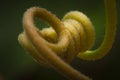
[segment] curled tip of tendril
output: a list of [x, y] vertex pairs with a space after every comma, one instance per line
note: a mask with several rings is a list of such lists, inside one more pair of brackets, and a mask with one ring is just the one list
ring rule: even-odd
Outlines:
[[[18, 39], [20, 43], [33, 57], [37, 62], [43, 65], [49, 67], [47, 66], [53, 67], [59, 71], [64, 74], [71, 79], [76, 80], [82, 79], [83, 80], [88, 80], [89, 78], [84, 75], [76, 70], [72, 68], [72, 67], [67, 64], [68, 63], [72, 61], [75, 56], [76, 56], [79, 51], [80, 50], [76, 49], [80, 45], [77, 45], [78, 42], [77, 37], [73, 37], [77, 35], [73, 34], [75, 33], [78, 35], [80, 34], [79, 31], [77, 31], [77, 28], [72, 27], [73, 25], [77, 27], [76, 25], [82, 25], [77, 21], [75, 20], [72, 21], [72, 25], [71, 23], [66, 24], [72, 19], [69, 20], [65, 19], [66, 20], [61, 22], [56, 16], [49, 12], [45, 9], [36, 7], [35, 7], [28, 9], [25, 13], [23, 19], [24, 32], [20, 34]], [[45, 29], [44, 29], [40, 31], [35, 27], [34, 22], [34, 18], [37, 17], [38, 17], [44, 20], [52, 26], [51, 28]], [[71, 27], [71, 30], [68, 30], [68, 25], [72, 26]], [[75, 30], [73, 33], [72, 30]], [[76, 22], [74, 23], [73, 23], [74, 21]], [[71, 71], [71, 73], [68, 72]], [[76, 30], [77, 32], [75, 32]], [[67, 63], [65, 63], [66, 61]]]
[[[116, 28], [116, 20], [115, 1], [113, 0], [111, 0], [111, 2], [107, 0], [105, 0], [105, 4], [107, 16], [107, 22], [105, 36], [103, 42], [99, 48], [95, 50], [92, 51], [90, 50], [94, 44], [95, 38], [95, 33], [94, 28], [91, 21], [90, 20], [86, 15], [81, 12], [77, 11], [72, 11], [68, 13], [64, 16], [62, 20], [60, 20], [53, 14], [45, 9], [37, 7], [35, 7], [28, 9], [25, 13], [23, 17], [23, 22], [24, 32], [20, 34], [18, 39], [20, 43], [33, 57], [37, 62], [44, 66], [48, 67], [52, 67], [64, 74], [66, 76], [73, 80], [89, 80], [89, 78], [71, 67], [66, 63], [69, 63], [77, 56], [82, 59], [87, 60], [94, 60], [99, 59], [106, 55], [107, 53], [110, 49], [111, 48], [114, 41], [115, 34]], [[34, 18], [37, 18], [35, 17], [42, 19], [46, 22], [52, 26], [48, 28], [42, 28], [44, 29], [40, 30], [35, 26], [34, 22]], [[112, 18], [111, 16], [112, 14]]]
[[[95, 37], [95, 34], [93, 26], [91, 22], [87, 16], [80, 12], [76, 11], [72, 11], [66, 14], [62, 20], [61, 22], [57, 17], [53, 15], [49, 12], [46, 10], [42, 8], [35, 7], [26, 11], [26, 14], [25, 12], [23, 20], [23, 24], [25, 31], [25, 32], [20, 35], [19, 38], [20, 43], [24, 46], [23, 47], [33, 55], [38, 54], [38, 52], [35, 48], [32, 42], [27, 37], [28, 33], [27, 32], [28, 30], [26, 28], [31, 26], [34, 29], [31, 29], [31, 32], [35, 31], [40, 38], [42, 38], [42, 39], [41, 43], [43, 40], [44, 45], [48, 46], [52, 51], [56, 53], [56, 55], [60, 56], [63, 60], [67, 62], [71, 62], [79, 52], [84, 52], [91, 48], [93, 45]], [[35, 17], [39, 17], [47, 21], [47, 23], [51, 25], [51, 27], [49, 28], [45, 28], [40, 31], [35, 27], [34, 23], [34, 19]], [[46, 63], [46, 62], [42, 60], [42, 62]], [[39, 55], [41, 56], [40, 53]], [[51, 20], [50, 18], [51, 16]], [[31, 16], [33, 17], [30, 17]], [[59, 28], [56, 28], [57, 27]], [[29, 47], [30, 46], [32, 47]]]

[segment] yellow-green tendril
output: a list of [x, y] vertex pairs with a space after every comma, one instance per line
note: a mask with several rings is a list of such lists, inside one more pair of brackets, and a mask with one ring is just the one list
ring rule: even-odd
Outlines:
[[[72, 11], [68, 13], [64, 16], [62, 20], [60, 20], [54, 15], [50, 12], [45, 9], [37, 7], [33, 7], [27, 10], [24, 15], [23, 18], [23, 22], [24, 32], [20, 34], [18, 39], [20, 43], [32, 56], [38, 63], [46, 67], [52, 67], [61, 73], [69, 79], [72, 80], [90, 80], [90, 78], [89, 78], [80, 72], [71, 67], [69, 64], [76, 56], [82, 59], [87, 60], [96, 60], [101, 58], [105, 56], [111, 48], [114, 41], [116, 29], [116, 7], [115, 0], [103, 0], [105, 1], [106, 15], [106, 30], [104, 39], [101, 45], [98, 49], [92, 51], [90, 50], [94, 44], [95, 37], [95, 33], [94, 28], [91, 21], [90, 20], [86, 15], [81, 12], [77, 11]], [[40, 30], [35, 26], [34, 22], [34, 18], [37, 18], [35, 17], [42, 19], [46, 22], [52, 26], [49, 28], [44, 28], [41, 30]]]
[[[54, 45], [55, 46], [52, 46], [52, 48], [55, 47], [59, 48], [58, 49], [63, 51], [64, 50], [62, 46], [66, 45], [71, 42], [72, 44], [71, 37], [71, 36], [69, 32], [66, 28], [62, 28], [63, 26], [63, 25], [57, 17], [56, 17], [46, 10], [41, 8], [35, 7], [32, 8], [28, 10], [27, 11], [24, 15], [23, 20], [23, 24], [25, 32], [25, 33], [20, 34], [19, 39], [20, 42], [25, 49], [31, 53], [29, 54], [32, 54], [35, 59], [40, 63], [42, 62], [43, 65], [43, 62], [47, 64], [44, 65], [50, 66], [49, 65], [65, 75], [67, 77], [72, 80], [89, 80], [89, 78], [84, 75], [76, 70], [74, 69], [66, 63], [61, 59], [61, 58], [65, 58], [62, 56], [61, 57], [60, 59], [51, 48], [50, 46]], [[33, 23], [34, 17], [39, 17], [51, 24], [51, 26], [56, 30], [56, 34], [58, 30], [58, 35], [60, 36], [58, 40], [58, 43], [56, 44], [52, 44], [51, 42], [51, 44], [44, 39], [43, 39], [42, 35], [36, 28]], [[71, 48], [75, 53], [75, 50], [71, 47], [74, 45], [70, 44]], [[55, 27], [62, 27], [57, 30], [55, 29], [58, 29], [53, 27]], [[40, 60], [44, 60], [42, 61], [40, 62]], [[48, 45], [51, 45], [49, 46]], [[31, 48], [33, 49], [30, 49]]]

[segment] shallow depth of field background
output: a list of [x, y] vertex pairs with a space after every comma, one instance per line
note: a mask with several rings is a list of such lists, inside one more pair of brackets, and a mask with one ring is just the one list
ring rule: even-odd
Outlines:
[[[105, 20], [105, 14], [103, 0], [17, 0], [15, 1], [5, 0], [1, 2], [0, 3], [0, 80], [68, 80], [59, 73], [53, 69], [49, 68], [45, 68], [41, 66], [33, 60], [33, 59], [19, 44], [17, 38], [19, 34], [23, 31], [22, 26], [22, 18], [23, 14], [26, 10], [27, 9], [34, 6], [37, 6], [45, 8], [55, 14], [61, 19], [63, 19], [62, 18], [66, 12], [68, 12], [72, 10], [77, 10], [81, 11], [86, 14], [90, 18], [93, 23], [96, 30], [96, 38], [95, 45], [93, 49], [97, 48], [100, 44], [101, 43], [104, 36]], [[93, 80], [119, 80], [120, 78], [120, 41], [120, 15], [120, 1], [118, 0], [117, 1], [118, 19], [118, 23], [117, 28], [118, 26], [115, 42], [112, 49], [111, 50], [103, 59], [96, 61], [86, 61], [76, 58], [71, 64], [72, 66], [86, 75], [93, 78]]]

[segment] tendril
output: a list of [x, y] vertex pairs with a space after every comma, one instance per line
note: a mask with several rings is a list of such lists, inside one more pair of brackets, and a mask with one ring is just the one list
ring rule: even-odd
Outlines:
[[[87, 60], [96, 60], [101, 58], [106, 55], [112, 46], [112, 45], [114, 41], [116, 29], [116, 15], [115, 0], [105, 0], [106, 14], [106, 22], [107, 22], [106, 26], [106, 30], [104, 39], [101, 45], [98, 49], [92, 51], [90, 50], [94, 44], [95, 38], [95, 33], [94, 28], [91, 21], [90, 20], [86, 15], [81, 12], [77, 11], [73, 11], [69, 12], [64, 16], [62, 20], [59, 20], [55, 15], [43, 8], [35, 7], [33, 7], [27, 10], [24, 15], [23, 18], [23, 22], [24, 32], [20, 34], [18, 39], [20, 43], [32, 56], [38, 63], [46, 67], [52, 67], [58, 71], [60, 72], [71, 80], [89, 80], [91, 79], [80, 72], [71, 67], [69, 64], [76, 56], [82, 59]], [[49, 24], [50, 24], [51, 27], [47, 28], [42, 28], [44, 29], [40, 30], [35, 26], [34, 22], [34, 18], [37, 18], [35, 17], [42, 19]]]

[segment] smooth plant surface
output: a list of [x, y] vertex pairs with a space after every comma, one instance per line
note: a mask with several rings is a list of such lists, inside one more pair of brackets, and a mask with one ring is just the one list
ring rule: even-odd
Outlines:
[[[55, 15], [43, 8], [35, 7], [33, 7], [27, 10], [24, 15], [23, 18], [23, 22], [24, 32], [20, 34], [18, 39], [21, 45], [31, 54], [34, 59], [42, 65], [46, 67], [52, 67], [61, 73], [69, 79], [72, 80], [89, 80], [91, 79], [80, 72], [71, 67], [69, 64], [76, 56], [84, 60], [96, 60], [100, 59], [106, 55], [111, 48], [115, 38], [116, 30], [117, 19], [116, 18], [116, 7], [115, 0], [104, 0], [106, 11], [106, 29], [104, 39], [100, 46], [96, 49], [94, 50], [90, 50], [94, 44], [95, 38], [95, 32], [93, 24], [87, 16], [81, 12], [77, 11], [73, 11], [69, 12], [64, 16], [62, 20], [59, 20]], [[41, 30], [35, 27], [34, 20], [34, 18], [38, 18], [42, 19], [46, 22], [52, 26], [49, 28], [44, 28]]]

